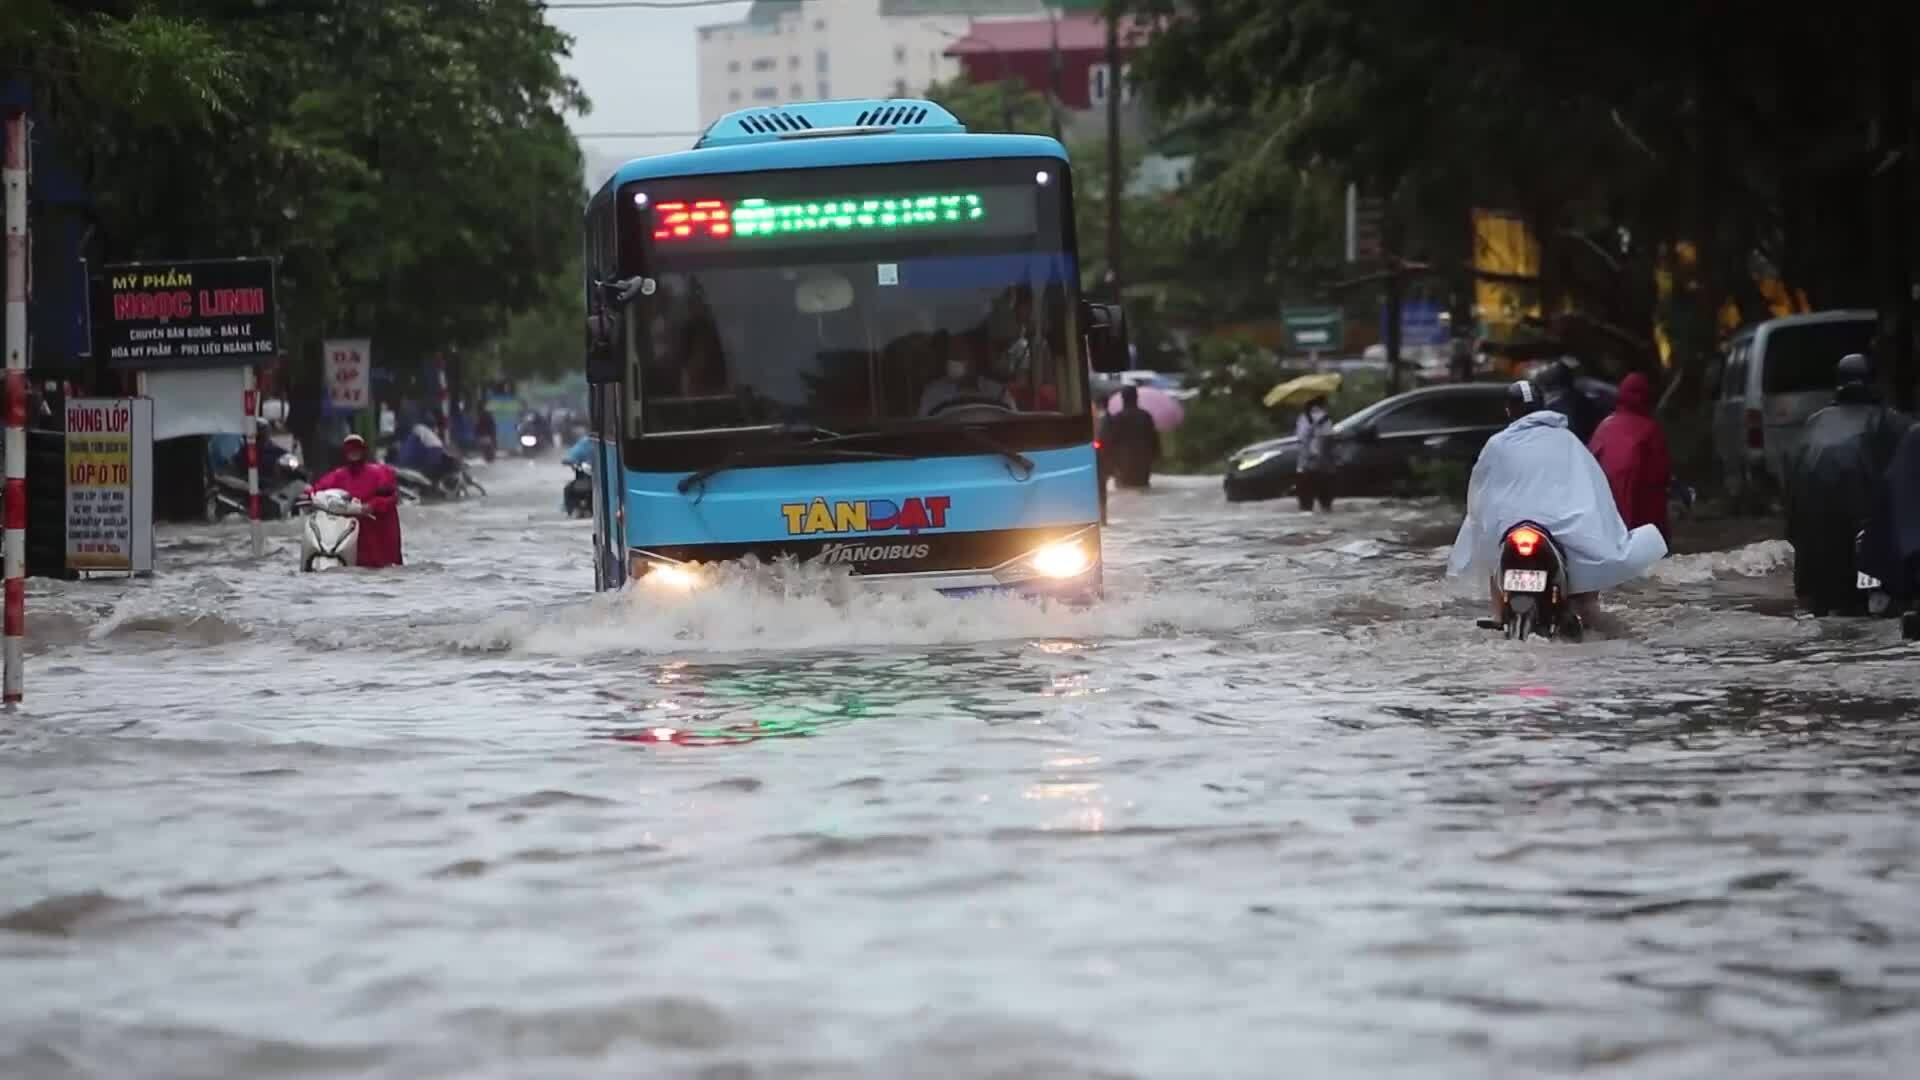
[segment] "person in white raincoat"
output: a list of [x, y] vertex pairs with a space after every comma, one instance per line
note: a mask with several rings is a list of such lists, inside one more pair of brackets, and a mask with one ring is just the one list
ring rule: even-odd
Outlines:
[[1447, 576], [1476, 575], [1489, 583], [1494, 618], [1499, 619], [1502, 596], [1495, 579], [1504, 532], [1525, 519], [1546, 528], [1565, 555], [1572, 599], [1584, 620], [1597, 612], [1597, 594], [1638, 576], [1668, 553], [1658, 527], [1648, 524], [1629, 532], [1617, 508], [1609, 482], [1598, 461], [1570, 430], [1565, 415], [1544, 408], [1541, 392], [1524, 380], [1510, 387], [1507, 410], [1512, 423], [1487, 441], [1473, 469], [1469, 486], [1467, 513], [1450, 556]]

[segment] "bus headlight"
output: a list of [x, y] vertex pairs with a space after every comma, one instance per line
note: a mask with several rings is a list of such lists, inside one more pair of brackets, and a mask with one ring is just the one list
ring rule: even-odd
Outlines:
[[640, 579], [641, 585], [677, 592], [690, 591], [702, 584], [702, 576], [693, 568], [687, 565], [656, 561], [650, 561], [643, 564]]
[[1075, 539], [1049, 544], [1036, 550], [1028, 559], [1029, 564], [1041, 576], [1057, 579], [1071, 578], [1085, 572], [1092, 564], [1093, 560], [1090, 552], [1082, 541]]

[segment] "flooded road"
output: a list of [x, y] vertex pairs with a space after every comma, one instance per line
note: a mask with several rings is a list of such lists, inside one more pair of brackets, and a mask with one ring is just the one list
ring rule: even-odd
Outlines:
[[28, 709], [0, 723], [0, 1077], [1107, 1077], [1906, 1076], [1920, 1063], [1920, 660], [1892, 625], [1794, 620], [1785, 545], [1770, 541], [1675, 557], [1610, 601], [1620, 635], [1578, 646], [1507, 642], [1473, 627], [1481, 606], [1438, 580], [1455, 519], [1446, 507], [1353, 503], [1317, 519], [1281, 503], [1226, 506], [1215, 480], [1171, 480], [1150, 496], [1116, 495], [1108, 541], [1110, 601], [1094, 612], [1047, 612], [1009, 600], [869, 596], [799, 573], [683, 597], [592, 597], [588, 525], [559, 517], [560, 466], [499, 463], [480, 504], [409, 511], [404, 571], [299, 576], [289, 532], [264, 566], [247, 562], [244, 526], [169, 532], [150, 583], [33, 584]]

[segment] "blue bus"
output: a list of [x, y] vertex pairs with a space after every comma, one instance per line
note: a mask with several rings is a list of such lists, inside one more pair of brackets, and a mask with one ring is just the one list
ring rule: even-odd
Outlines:
[[598, 458], [593, 462], [596, 587], [699, 588], [719, 562], [788, 559], [839, 567], [864, 582], [912, 584], [955, 595], [992, 589], [1089, 600], [1100, 593], [1102, 484], [1096, 467], [1091, 372], [1126, 368], [1126, 330], [1119, 307], [1080, 299], [1070, 169], [1064, 148], [1050, 137], [969, 133], [947, 110], [924, 100], [812, 102], [738, 111], [718, 119], [689, 150], [632, 160], [591, 198], [585, 220], [589, 410]]

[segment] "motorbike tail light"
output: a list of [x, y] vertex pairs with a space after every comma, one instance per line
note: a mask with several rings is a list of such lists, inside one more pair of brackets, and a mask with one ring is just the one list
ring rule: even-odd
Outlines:
[[1092, 441], [1092, 448], [1097, 452], [1102, 448], [1102, 444], [1100, 440], [1097, 439]]
[[1747, 448], [1754, 450], [1760, 450], [1764, 448], [1763, 414], [1758, 410], [1749, 409], [1745, 411], [1746, 436]]
[[1514, 531], [1509, 535], [1509, 542], [1516, 552], [1523, 557], [1531, 557], [1542, 538], [1540, 533], [1530, 528], [1522, 528]]

